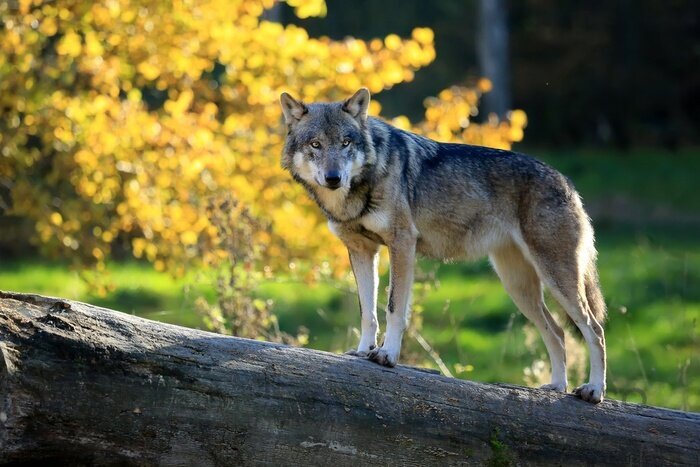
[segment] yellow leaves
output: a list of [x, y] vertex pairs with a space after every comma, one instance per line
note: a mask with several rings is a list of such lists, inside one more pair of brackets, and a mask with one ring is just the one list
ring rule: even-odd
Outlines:
[[186, 89], [180, 93], [176, 100], [170, 100], [166, 101], [164, 105], [164, 109], [169, 113], [174, 116], [178, 116], [183, 114], [187, 110], [191, 104], [194, 96], [192, 90]]
[[214, 138], [212, 132], [205, 128], [197, 128], [194, 132], [187, 140], [192, 147], [196, 149], [202, 149], [208, 147], [212, 142]]
[[159, 188], [166, 188], [170, 186], [172, 181], [172, 180], [169, 173], [165, 171], [159, 173], [155, 176], [155, 180], [156, 184]]
[[57, 46], [57, 52], [61, 55], [66, 55], [74, 58], [79, 56], [82, 50], [82, 42], [80, 36], [73, 31], [68, 31], [60, 40]]
[[480, 78], [477, 83], [477, 87], [479, 91], [483, 93], [487, 93], [491, 91], [493, 86], [491, 81], [487, 78]]
[[527, 122], [527, 118], [524, 112], [520, 110], [515, 110], [510, 113], [507, 121], [500, 122], [495, 117], [482, 124], [475, 124], [470, 122], [470, 118], [478, 114], [477, 105], [483, 89], [491, 85], [490, 81], [482, 79], [477, 82], [476, 88], [452, 87], [441, 91], [436, 98], [428, 98], [425, 102], [425, 120], [417, 126], [416, 130], [436, 140], [448, 142], [460, 142], [506, 149], [510, 149], [512, 143], [521, 141], [524, 134], [523, 129]]
[[39, 27], [39, 32], [49, 37], [55, 35], [58, 29], [56, 19], [52, 17], [49, 17], [44, 19], [41, 23]]
[[142, 98], [142, 94], [140, 90], [136, 88], [133, 88], [127, 92], [127, 99], [131, 102], [135, 103], [139, 103], [140, 102]]
[[253, 55], [249, 57], [248, 58], [246, 62], [246, 66], [248, 69], [252, 69], [254, 70], [258, 68], [261, 68], [265, 63], [265, 57], [262, 55]]
[[527, 124], [527, 115], [523, 110], [517, 109], [510, 112], [509, 119], [510, 122], [513, 126], [521, 128], [525, 127]]
[[19, 11], [24, 15], [28, 14], [30, 10], [33, 0], [19, 0]]
[[454, 366], [455, 373], [459, 374], [471, 372], [474, 370], [474, 366], [470, 364], [464, 365], [462, 365], [458, 363], [457, 362]]
[[366, 57], [367, 51], [367, 47], [365, 42], [351, 38], [346, 41], [347, 50], [350, 56], [356, 59], [362, 59]]
[[381, 109], [381, 104], [375, 99], [374, 99], [370, 101], [370, 103], [368, 111], [369, 115], [376, 116], [380, 115]]
[[222, 131], [225, 135], [230, 136], [237, 130], [238, 126], [238, 119], [236, 115], [229, 115], [225, 120], [222, 129]]
[[59, 226], [63, 223], [63, 219], [60, 213], [56, 212], [53, 212], [49, 217], [50, 222], [54, 225]]
[[438, 98], [443, 101], [449, 101], [453, 99], [454, 98], [454, 94], [452, 89], [444, 89], [439, 93]]
[[112, 33], [107, 37], [107, 41], [110, 46], [115, 47], [119, 46], [122, 42], [123, 38], [122, 36], [118, 34]]
[[93, 182], [88, 180], [84, 180], [79, 183], [78, 188], [80, 192], [89, 198], [93, 197], [97, 191], [97, 185]]
[[394, 51], [398, 50], [401, 46], [402, 42], [399, 36], [395, 34], [390, 34], [384, 40], [386, 48], [390, 50]]
[[158, 249], [154, 243], [150, 242], [146, 243], [146, 244], [144, 249], [146, 254], [146, 258], [150, 261], [154, 261], [158, 252]]
[[406, 130], [410, 130], [412, 125], [408, 118], [404, 116], [400, 116], [393, 119], [392, 119], [391, 123], [395, 126], [402, 129]]
[[297, 341], [298, 345], [303, 347], [304, 346], [308, 345], [309, 341], [309, 335], [307, 334], [299, 334], [297, 337]]
[[184, 245], [188, 245], [187, 246], [196, 244], [198, 239], [198, 234], [190, 230], [189, 230], [180, 234], [180, 239]]
[[372, 75], [367, 78], [366, 86], [370, 91], [372, 93], [378, 93], [384, 89], [384, 83], [382, 79], [377, 75]]
[[62, 127], [56, 127], [53, 132], [55, 138], [59, 141], [65, 143], [70, 144], [74, 142], [74, 136], [70, 128]]
[[325, 0], [286, 0], [287, 3], [294, 8], [297, 16], [302, 19], [310, 17], [325, 17], [327, 13], [327, 9]]
[[85, 51], [87, 55], [93, 57], [97, 56], [101, 56], [104, 52], [104, 48], [94, 32], [88, 32], [85, 37]]
[[96, 247], [92, 249], [92, 255], [96, 260], [101, 261], [104, 259], [104, 254], [102, 250], [100, 248]]
[[421, 44], [426, 45], [432, 45], [434, 38], [434, 32], [429, 28], [415, 28], [412, 32], [412, 38]]
[[59, 8], [58, 11], [58, 16], [61, 20], [66, 21], [72, 18], [73, 17], [73, 13], [69, 10], [66, 8]]
[[513, 142], [518, 142], [522, 140], [524, 135], [522, 128], [514, 127], [512, 127], [508, 129], [508, 139]]
[[[189, 2], [107, 0], [103, 2], [59, 2], [3, 19], [5, 27], [0, 33], [0, 103], [10, 110], [5, 120], [12, 131], [1, 134], [0, 149], [12, 161], [11, 168], [0, 167], [3, 176], [11, 173], [16, 210], [36, 222], [38, 239], [50, 251], [79, 255], [85, 262], [102, 264], [109, 256], [111, 243], [117, 238], [130, 240], [134, 256], [147, 259], [159, 268], [177, 273], [189, 262], [218, 265], [227, 257], [226, 242], [245, 232], [256, 257], [274, 272], [294, 262], [303, 277], [316, 278], [332, 273], [322, 262], [332, 258], [335, 274], [345, 274], [348, 259], [342, 244], [331, 236], [317, 207], [278, 165], [284, 139], [278, 97], [283, 89], [310, 100], [343, 99], [364, 85], [375, 93], [412, 79], [415, 72], [435, 59], [434, 34], [430, 28], [415, 28], [407, 39], [391, 34], [374, 40], [313, 38], [301, 27], [260, 20], [261, 13], [274, 5], [274, 0], [193, 0]], [[470, 122], [486, 84], [480, 82], [473, 88], [451, 88], [426, 101], [425, 121], [413, 126], [406, 117], [397, 117], [392, 123], [439, 139], [504, 147], [522, 138], [526, 115], [514, 110], [507, 121], [477, 125]], [[326, 15], [326, 4], [322, 0], [287, 0], [300, 17]], [[224, 192], [239, 203], [237, 208], [210, 209]], [[220, 223], [212, 212], [229, 212], [228, 223]], [[47, 210], [55, 197], [60, 197], [60, 213]], [[369, 113], [379, 115], [382, 106], [372, 98]], [[27, 145], [30, 134], [41, 143]], [[37, 29], [26, 26], [37, 19]], [[56, 53], [43, 53], [53, 47]]]
[[509, 124], [508, 128], [508, 132], [509, 139], [513, 142], [518, 142], [522, 140], [524, 136], [523, 128], [527, 125], [527, 116], [525, 112], [519, 109], [517, 109], [510, 112], [508, 116], [508, 120]]
[[161, 71], [159, 67], [150, 61], [145, 61], [140, 63], [137, 67], [138, 72], [142, 75], [149, 81], [152, 81], [159, 77]]
[[147, 245], [147, 241], [143, 238], [133, 238], [132, 241], [132, 251], [133, 255], [137, 258], [141, 258]]
[[426, 108], [425, 114], [425, 118], [427, 122], [434, 123], [438, 121], [441, 117], [442, 113], [441, 113], [440, 109], [435, 106], [430, 106]]
[[109, 97], [102, 95], [98, 95], [91, 103], [90, 107], [95, 114], [99, 114], [107, 112], [109, 110], [114, 108], [114, 100]]
[[394, 61], [386, 62], [380, 72], [381, 78], [386, 82], [391, 84], [398, 83], [403, 81], [404, 73], [404, 69], [399, 63]]

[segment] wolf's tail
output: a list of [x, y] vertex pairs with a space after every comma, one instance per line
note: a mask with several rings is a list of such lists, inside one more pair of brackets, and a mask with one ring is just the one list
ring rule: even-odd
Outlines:
[[602, 325], [606, 319], [607, 311], [603, 296], [601, 291], [597, 269], [595, 260], [592, 258], [584, 275], [584, 282], [586, 297], [589, 307], [594, 317], [598, 323]]

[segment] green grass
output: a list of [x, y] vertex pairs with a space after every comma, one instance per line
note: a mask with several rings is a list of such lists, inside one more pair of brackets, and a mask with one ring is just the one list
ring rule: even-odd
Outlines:
[[193, 281], [194, 275], [178, 280], [167, 274], [157, 272], [148, 264], [133, 262], [109, 264], [109, 279], [116, 289], [103, 298], [93, 293], [77, 272], [65, 264], [34, 259], [8, 262], [0, 262], [0, 289], [21, 292], [30, 292], [79, 300], [160, 321], [191, 327], [198, 327], [202, 325], [201, 319], [192, 312], [192, 306], [197, 294], [189, 284]]
[[623, 196], [647, 205], [658, 205], [671, 207], [675, 210], [700, 214], [700, 196], [694, 196], [697, 190], [697, 179], [696, 174], [700, 173], [700, 149], [687, 149], [674, 153], [655, 150], [638, 150], [628, 153], [581, 149], [552, 151], [526, 148], [521, 151], [539, 158], [555, 167], [574, 181], [577, 188], [586, 200], [593, 199], [599, 200], [617, 196]]
[[[668, 407], [700, 411], [700, 364], [698, 326], [700, 319], [700, 245], [696, 228], [664, 225], [620, 225], [607, 223], [597, 226], [600, 276], [610, 315], [606, 326], [609, 368], [608, 379], [610, 397]], [[438, 275], [440, 285], [423, 299], [423, 334], [451, 370], [469, 365], [470, 370], [457, 376], [475, 380], [524, 384], [524, 368], [547, 354], [539, 338], [526, 346], [525, 319], [515, 308], [486, 262], [440, 265]], [[73, 271], [58, 263], [29, 260], [0, 263], [0, 289], [40, 293], [77, 299], [155, 319], [193, 327], [202, 327], [202, 320], [192, 311], [194, 299], [199, 295], [214, 296], [210, 285], [196, 271], [179, 280], [153, 270], [149, 265], [133, 261], [109, 266], [116, 291], [103, 298], [95, 296]], [[694, 196], [694, 175], [700, 173], [699, 160], [694, 154], [613, 157], [587, 152], [549, 161], [572, 177], [586, 200], [603, 199], [610, 193], [622, 193], [642, 205], [666, 204], [681, 212], [700, 213], [700, 197]], [[359, 318], [357, 300], [353, 293], [324, 283], [314, 286], [298, 283], [272, 282], [261, 285], [256, 294], [274, 300], [282, 329], [293, 332], [302, 325], [310, 330], [309, 347], [341, 352], [355, 344]], [[435, 365], [413, 339], [406, 339], [404, 354], [416, 355], [422, 364]], [[422, 268], [433, 268], [433, 263], [423, 261]], [[551, 299], [550, 308], [557, 308]]]

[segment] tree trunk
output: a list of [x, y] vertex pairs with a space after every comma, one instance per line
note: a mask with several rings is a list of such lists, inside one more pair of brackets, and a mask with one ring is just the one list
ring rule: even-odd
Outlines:
[[507, 0], [478, 0], [477, 56], [481, 75], [487, 78], [492, 82], [493, 88], [489, 93], [484, 94], [482, 101], [482, 109], [486, 114], [494, 113], [503, 119], [511, 107], [510, 96], [510, 77], [507, 14]]
[[570, 395], [506, 385], [491, 385], [453, 379], [408, 367], [386, 368], [358, 358], [219, 335], [160, 323], [85, 304], [46, 297], [0, 292], [0, 464], [50, 462], [66, 465], [326, 465], [341, 466], [365, 463], [380, 465], [484, 464], [637, 465], [700, 464], [700, 415], [610, 401], [593, 406]]

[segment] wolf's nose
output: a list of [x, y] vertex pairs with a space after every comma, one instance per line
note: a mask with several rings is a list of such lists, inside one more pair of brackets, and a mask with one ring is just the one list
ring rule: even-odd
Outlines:
[[325, 174], [325, 181], [327, 186], [332, 189], [338, 188], [340, 184], [341, 180], [340, 174], [337, 172], [329, 172]]

